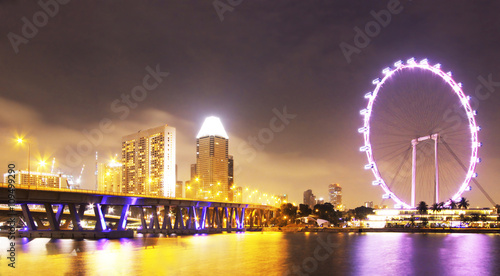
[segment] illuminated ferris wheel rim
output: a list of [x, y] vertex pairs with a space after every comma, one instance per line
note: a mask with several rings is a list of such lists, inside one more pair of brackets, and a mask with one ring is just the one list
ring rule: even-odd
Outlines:
[[477, 133], [479, 129], [475, 120], [475, 112], [471, 107], [469, 101], [469, 97], [465, 95], [461, 88], [461, 83], [457, 83], [453, 80], [451, 72], [445, 72], [441, 70], [441, 64], [430, 65], [426, 58], [417, 63], [413, 57], [407, 60], [406, 64], [401, 61], [394, 62], [394, 68], [386, 67], [382, 72], [385, 76], [373, 80], [372, 84], [376, 85], [374, 90], [365, 94], [365, 98], [369, 100], [368, 104], [366, 109], [361, 110], [360, 114], [364, 116], [364, 126], [357, 131], [364, 134], [364, 146], [360, 148], [360, 151], [365, 151], [368, 159], [368, 164], [364, 166], [366, 170], [370, 168], [376, 179], [372, 184], [381, 186], [386, 193], [382, 198], [390, 198], [395, 201], [397, 207], [410, 208], [415, 208], [399, 198], [396, 194], [391, 191], [381, 176], [374, 159], [370, 139], [370, 122], [373, 104], [384, 83], [397, 72], [417, 68], [429, 71], [443, 79], [452, 89], [459, 98], [462, 105], [466, 112], [471, 134], [471, 148], [472, 148], [468, 170], [466, 176], [457, 193], [454, 194], [451, 199], [456, 202], [468, 187], [472, 177], [475, 176], [475, 171], [476, 165], [479, 161], [477, 154], [478, 148], [482, 144], [478, 142], [478, 137]]

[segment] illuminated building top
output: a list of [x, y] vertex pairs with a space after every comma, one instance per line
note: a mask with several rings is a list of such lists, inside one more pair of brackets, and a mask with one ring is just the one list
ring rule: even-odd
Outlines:
[[211, 116], [206, 118], [196, 138], [198, 139], [199, 138], [209, 136], [217, 136], [222, 137], [228, 139], [228, 136], [219, 118], [214, 116]]

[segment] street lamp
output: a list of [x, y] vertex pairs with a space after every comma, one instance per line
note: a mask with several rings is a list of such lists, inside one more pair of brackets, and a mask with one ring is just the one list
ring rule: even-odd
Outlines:
[[42, 168], [42, 173], [44, 168], [45, 168], [46, 162], [44, 160], [40, 160], [42, 161], [39, 161], [38, 166], [39, 164], [38, 170], [39, 170], [41, 166]]
[[[28, 188], [29, 190], [31, 181], [30, 171], [30, 143], [27, 142], [28, 146]], [[23, 144], [24, 140], [22, 138], [18, 138], [17, 140], [18, 144]]]

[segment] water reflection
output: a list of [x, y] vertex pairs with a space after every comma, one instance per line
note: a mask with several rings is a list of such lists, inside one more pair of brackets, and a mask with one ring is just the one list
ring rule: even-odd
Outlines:
[[500, 235], [464, 234], [359, 233], [279, 233], [248, 233], [145, 238], [90, 241], [36, 239], [32, 240], [24, 239], [17, 240], [17, 267], [15, 271], [7, 269], [5, 257], [7, 238], [0, 238], [0, 275], [226, 275], [230, 274], [247, 275], [442, 275], [499, 275]]

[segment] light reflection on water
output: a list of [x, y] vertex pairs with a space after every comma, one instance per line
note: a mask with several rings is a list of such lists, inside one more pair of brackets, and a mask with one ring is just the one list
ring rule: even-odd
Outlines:
[[171, 237], [160, 237], [112, 240], [84, 241], [37, 239], [31, 241], [18, 239], [16, 269], [7, 268], [6, 253], [8, 240], [0, 237], [0, 275], [201, 275], [288, 275], [388, 275], [500, 275], [500, 235], [470, 234], [421, 234], [399, 233], [240, 233]]

